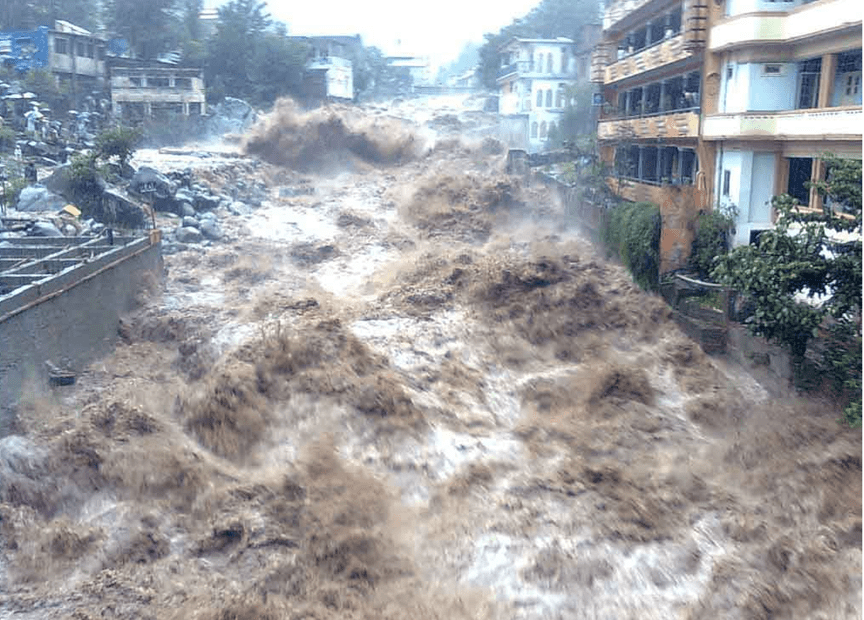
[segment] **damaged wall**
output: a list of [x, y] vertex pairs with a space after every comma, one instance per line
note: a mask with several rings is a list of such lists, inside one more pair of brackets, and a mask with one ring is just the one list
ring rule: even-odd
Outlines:
[[52, 278], [0, 298], [0, 422], [0, 435], [6, 435], [8, 416], [26, 390], [46, 389], [48, 373], [45, 363], [48, 359], [58, 367], [78, 373], [95, 360], [109, 353], [117, 342], [119, 318], [135, 307], [137, 298], [146, 287], [161, 281], [163, 270], [160, 239], [155, 235], [132, 241], [72, 270], [60, 273]]

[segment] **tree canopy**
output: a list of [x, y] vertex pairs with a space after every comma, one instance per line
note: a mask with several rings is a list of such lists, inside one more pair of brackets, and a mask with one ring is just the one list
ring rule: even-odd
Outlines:
[[758, 243], [736, 248], [718, 259], [712, 275], [719, 281], [746, 295], [755, 308], [747, 321], [752, 331], [788, 348], [797, 363], [803, 363], [810, 341], [826, 326], [833, 337], [821, 362], [824, 371], [837, 377], [836, 359], [847, 358], [843, 365], [857, 370], [857, 377], [845, 374], [839, 378], [844, 390], [857, 382], [857, 406], [854, 400], [850, 406], [857, 409], [857, 421], [860, 422], [861, 314], [862, 287], [861, 196], [861, 161], [826, 156], [827, 180], [812, 184], [822, 197], [825, 205], [821, 213], [802, 212], [793, 196], [783, 195], [773, 198], [773, 205], [779, 214], [776, 227], [761, 234]]

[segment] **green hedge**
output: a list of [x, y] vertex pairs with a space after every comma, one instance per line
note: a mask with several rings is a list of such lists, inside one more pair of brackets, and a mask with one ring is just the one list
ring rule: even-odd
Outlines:
[[641, 287], [648, 290], [655, 290], [659, 282], [659, 248], [661, 225], [661, 215], [658, 207], [650, 203], [634, 203], [626, 202], [613, 207], [604, 229], [603, 240], [607, 248], [621, 260]]

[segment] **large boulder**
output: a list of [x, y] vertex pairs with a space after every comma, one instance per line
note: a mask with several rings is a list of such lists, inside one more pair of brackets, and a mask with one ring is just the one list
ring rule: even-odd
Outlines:
[[147, 202], [158, 211], [174, 213], [180, 215], [182, 214], [182, 204], [175, 199], [176, 187], [175, 183], [166, 176], [151, 167], [141, 167], [133, 176], [128, 187], [128, 191], [135, 196]]
[[16, 207], [18, 211], [28, 212], [45, 211], [60, 211], [69, 201], [45, 187], [37, 185], [24, 188], [21, 192]]
[[219, 136], [229, 133], [242, 134], [258, 120], [255, 111], [248, 103], [242, 100], [226, 96], [220, 103], [208, 108], [209, 116], [205, 128], [208, 133]]
[[101, 223], [127, 229], [140, 229], [145, 228], [150, 216], [146, 207], [138, 203], [118, 189], [114, 188], [108, 188], [103, 193], [102, 197], [101, 208], [94, 209], [93, 217]]

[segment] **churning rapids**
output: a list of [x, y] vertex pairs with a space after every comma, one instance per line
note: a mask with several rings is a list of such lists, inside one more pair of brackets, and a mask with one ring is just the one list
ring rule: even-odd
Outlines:
[[545, 189], [504, 174], [504, 152], [486, 133], [495, 119], [443, 98], [361, 110], [335, 108], [305, 115], [285, 103], [243, 139], [244, 156], [206, 158], [141, 152], [138, 161], [163, 169], [192, 166], [198, 180], [228, 194], [239, 183], [266, 183], [269, 199], [249, 215], [221, 215], [227, 241], [166, 256], [167, 284], [142, 289], [140, 307], [124, 323], [116, 352], [84, 372], [75, 387], [27, 398], [13, 434], [0, 440], [0, 619], [352, 619], [840, 619], [861, 617], [861, 434], [838, 425], [839, 412], [812, 400], [773, 397], [742, 370], [707, 356], [675, 327], [663, 302], [635, 288], [623, 270], [600, 257]]

